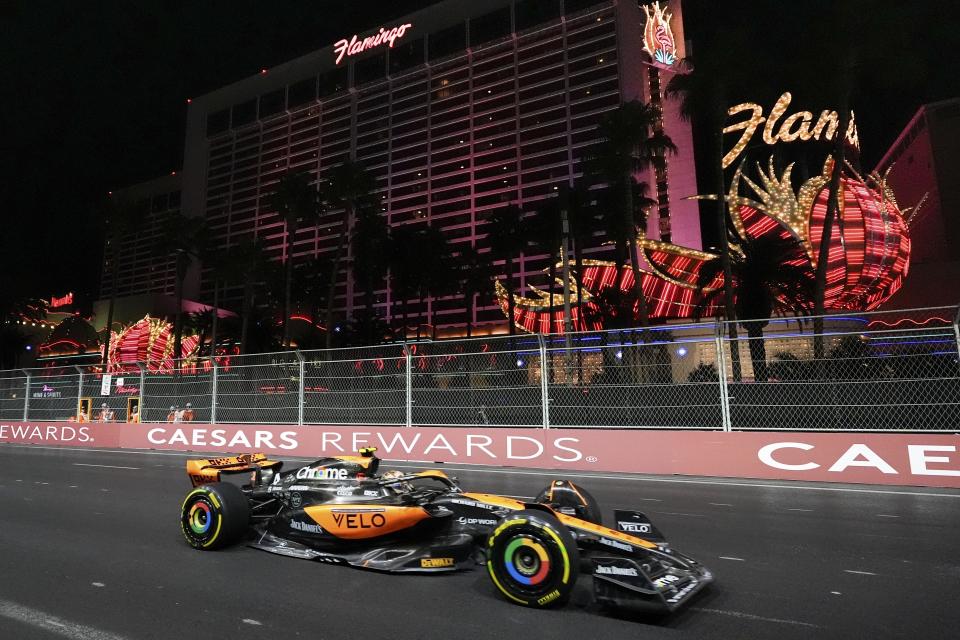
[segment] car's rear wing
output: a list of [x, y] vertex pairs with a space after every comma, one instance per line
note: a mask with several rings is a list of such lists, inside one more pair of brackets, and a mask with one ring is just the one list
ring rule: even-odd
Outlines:
[[252, 454], [242, 454], [237, 456], [206, 459], [191, 459], [186, 462], [186, 471], [194, 487], [221, 481], [225, 475], [237, 475], [247, 473], [252, 474], [250, 485], [259, 484], [263, 470], [278, 471], [283, 463], [279, 461], [272, 461], [263, 453], [256, 453]]

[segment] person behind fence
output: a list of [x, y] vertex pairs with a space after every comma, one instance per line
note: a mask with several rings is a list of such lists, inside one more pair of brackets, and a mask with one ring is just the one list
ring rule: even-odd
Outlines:
[[171, 406], [167, 416], [166, 421], [169, 423], [174, 423], [179, 422], [179, 412], [175, 406]]
[[192, 422], [194, 419], [194, 411], [192, 408], [192, 404], [188, 402], [185, 407], [182, 411], [181, 416], [181, 422]]
[[140, 423], [140, 414], [138, 405], [135, 404], [131, 406], [130, 413], [128, 420], [129, 423]]
[[110, 410], [105, 402], [101, 406], [101, 410], [98, 412], [97, 419], [98, 422], [112, 422], [114, 419], [114, 413], [111, 409]]

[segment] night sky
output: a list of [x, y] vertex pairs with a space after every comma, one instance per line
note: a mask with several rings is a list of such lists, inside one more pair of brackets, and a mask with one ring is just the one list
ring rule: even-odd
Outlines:
[[[48, 296], [73, 290], [88, 300], [97, 294], [102, 238], [98, 211], [108, 191], [165, 174], [181, 167], [187, 97], [202, 94], [355, 33], [431, 4], [430, 0], [351, 1], [155, 0], [82, 2], [34, 0], [0, 1], [0, 73], [3, 155], [0, 296]], [[905, 56], [916, 60], [908, 87], [876, 77], [864, 86], [856, 105], [865, 166], [872, 167], [921, 103], [960, 95], [960, 82], [953, 60], [957, 47], [955, 8], [951, 2], [898, 3], [876, 0], [878, 11], [903, 13], [898, 27], [914, 31], [906, 38], [891, 37]], [[805, 27], [828, 2], [812, 2], [684, 0], [687, 38], [696, 42], [703, 29], [718, 29], [718, 10], [729, 20], [741, 18], [757, 31], [758, 57], [769, 58], [806, 49], [811, 65], [825, 65]], [[774, 78], [757, 77], [757, 85], [790, 87], [790, 77]]]

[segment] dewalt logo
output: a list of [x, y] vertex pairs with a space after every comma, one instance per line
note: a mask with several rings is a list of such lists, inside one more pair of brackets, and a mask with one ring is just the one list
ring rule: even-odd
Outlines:
[[425, 558], [420, 560], [421, 568], [441, 568], [454, 566], [455, 562], [453, 558]]

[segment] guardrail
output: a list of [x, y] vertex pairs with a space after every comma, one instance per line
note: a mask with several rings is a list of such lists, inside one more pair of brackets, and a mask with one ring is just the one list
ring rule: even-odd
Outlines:
[[[517, 335], [431, 342], [410, 342], [344, 349], [224, 356], [182, 362], [177, 370], [170, 361], [134, 363], [108, 372], [95, 365], [0, 371], [0, 421], [65, 421], [94, 420], [106, 415], [123, 422], [138, 412], [141, 423], [186, 420], [208, 423], [605, 428], [732, 430], [876, 431], [948, 432], [960, 429], [960, 316], [956, 307], [939, 308], [826, 316], [822, 337], [814, 336], [811, 319], [775, 318], [747, 334], [741, 322], [737, 340], [729, 340], [725, 324], [706, 322], [575, 334], [570, 336]], [[823, 340], [822, 358], [815, 358], [817, 339]]]

